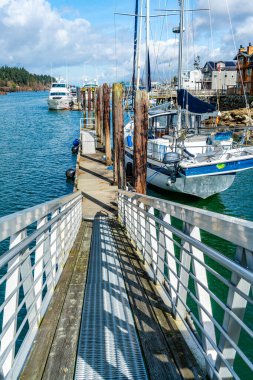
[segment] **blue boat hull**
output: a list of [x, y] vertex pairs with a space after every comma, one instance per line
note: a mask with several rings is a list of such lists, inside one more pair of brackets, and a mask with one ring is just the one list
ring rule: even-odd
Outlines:
[[253, 158], [248, 159], [232, 161], [230, 162], [222, 162], [217, 164], [205, 165], [198, 166], [194, 167], [185, 168], [181, 168], [181, 173], [187, 177], [201, 176], [212, 175], [226, 174], [237, 173], [235, 172], [251, 169], [253, 168]]

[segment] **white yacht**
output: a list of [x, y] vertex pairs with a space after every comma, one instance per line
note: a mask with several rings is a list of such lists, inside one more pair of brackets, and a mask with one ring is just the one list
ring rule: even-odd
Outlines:
[[55, 82], [57, 83], [52, 83], [49, 95], [48, 100], [47, 99], [49, 109], [54, 110], [59, 110], [70, 109], [70, 108], [73, 103], [73, 97], [69, 87], [66, 83], [62, 82]]

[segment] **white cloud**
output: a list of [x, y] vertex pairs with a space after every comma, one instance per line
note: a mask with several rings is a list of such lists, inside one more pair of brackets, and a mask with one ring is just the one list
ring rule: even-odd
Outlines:
[[206, 35], [211, 34], [210, 27], [210, 19], [211, 21], [212, 31], [215, 48], [219, 45], [221, 54], [223, 54], [225, 59], [232, 59], [241, 44], [246, 45], [251, 41], [253, 34], [253, 2], [246, 0], [198, 0], [197, 8], [208, 8], [210, 4], [210, 17], [208, 12], [201, 12], [196, 18], [195, 26], [198, 33], [202, 33]]
[[[0, 65], [20, 65], [38, 72], [50, 72], [51, 65], [56, 73], [58, 67], [63, 67], [66, 65], [75, 67], [79, 72], [75, 75], [81, 75], [81, 70], [80, 66], [88, 65], [91, 72], [94, 71], [94, 67], [97, 66], [97, 71], [104, 71], [105, 66], [108, 64], [107, 72], [113, 71], [113, 65], [115, 64], [114, 31], [95, 30], [89, 21], [83, 18], [68, 19], [63, 17], [60, 13], [53, 9], [48, 1], [44, 0], [0, 0], [0, 47], [1, 51], [0, 60]], [[126, 45], [123, 49], [124, 42], [117, 50], [117, 55], [126, 58], [130, 52]]]
[[[40, 73], [49, 73], [52, 65], [54, 75], [64, 75], [66, 65], [68, 66], [69, 76], [76, 81], [82, 77], [100, 78], [102, 80], [112, 81], [130, 78], [132, 70], [133, 38], [133, 30], [125, 25], [121, 24], [121, 20], [118, 16], [115, 33], [113, 21], [111, 27], [93, 26], [91, 21], [79, 16], [79, 12], [74, 9], [62, 9], [61, 12], [52, 7], [49, 0], [0, 0], [0, 65], [21, 65], [32, 71]], [[235, 54], [227, 10], [227, 3], [229, 8], [235, 37], [236, 49], [242, 44], [246, 45], [251, 39], [253, 35], [253, 1], [240, 0], [240, 7], [237, 0], [198, 0], [195, 8], [207, 8], [210, 2], [213, 34], [214, 40], [212, 44], [209, 26], [209, 12], [194, 12], [193, 16], [194, 24], [194, 34], [192, 29], [188, 30], [190, 38], [189, 39], [191, 46], [185, 49], [186, 57], [184, 61], [186, 67], [191, 68], [195, 55], [200, 55], [202, 64], [215, 57], [219, 59], [232, 59]], [[162, 37], [158, 31], [159, 38], [151, 42], [151, 61], [153, 69], [153, 77], [169, 77], [176, 74], [177, 56], [177, 42], [168, 31], [167, 25]], [[157, 19], [152, 19], [153, 29], [159, 29], [159, 23]], [[142, 58], [145, 54], [145, 47], [143, 42], [142, 51]]]

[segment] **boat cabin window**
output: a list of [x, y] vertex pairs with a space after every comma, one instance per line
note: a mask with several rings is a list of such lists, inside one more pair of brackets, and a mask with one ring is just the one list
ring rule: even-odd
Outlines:
[[53, 86], [51, 87], [56, 88], [66, 88], [66, 84], [62, 83], [64, 84], [58, 83], [56, 83], [51, 85]]
[[51, 92], [50, 95], [53, 96], [58, 96], [60, 95], [63, 96], [67, 94], [64, 92]]

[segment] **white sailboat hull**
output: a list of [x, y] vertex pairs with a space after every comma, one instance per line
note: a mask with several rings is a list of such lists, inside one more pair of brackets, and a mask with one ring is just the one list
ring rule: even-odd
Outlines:
[[205, 199], [206, 198], [217, 193], [219, 193], [226, 190], [232, 185], [235, 178], [235, 174], [224, 174], [211, 176], [197, 177], [193, 178], [185, 177], [177, 178], [175, 183], [170, 183], [168, 176], [158, 173], [151, 169], [147, 169], [147, 176], [148, 178], [147, 183], [166, 190], [181, 193], [192, 195]]
[[[206, 198], [226, 190], [232, 185], [236, 175], [236, 173], [225, 174], [221, 174], [209, 176], [191, 177], [181, 176], [183, 177], [177, 177], [174, 183], [171, 182], [170, 176], [153, 169], [147, 166], [147, 184], [155, 186], [164, 190], [192, 195], [205, 199]], [[125, 157], [126, 166], [128, 162], [132, 164], [132, 160], [127, 154]], [[148, 159], [148, 163], [153, 163], [154, 161]]]

